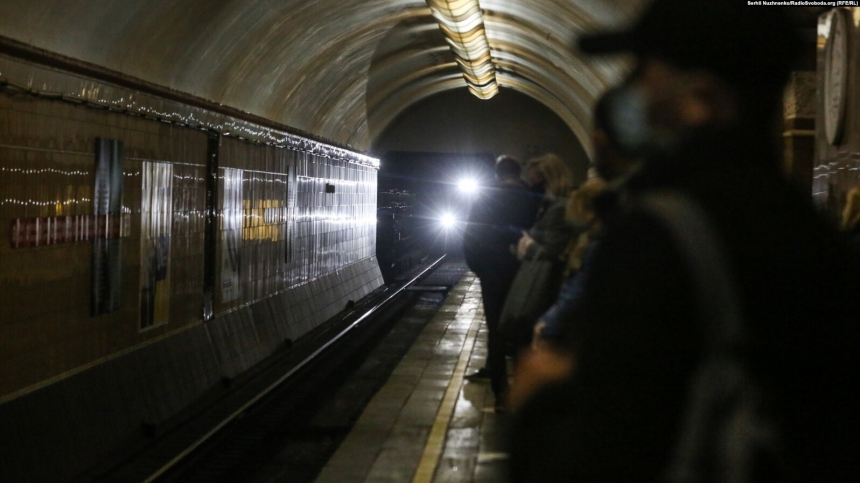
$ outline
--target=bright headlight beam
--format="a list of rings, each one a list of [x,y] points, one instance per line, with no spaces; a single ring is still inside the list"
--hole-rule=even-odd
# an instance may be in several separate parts
[[[440,218],[440,223],[442,227],[448,229],[453,227],[456,223],[456,218],[453,214],[445,213]]]
[[[478,188],[478,185],[476,180],[472,178],[463,178],[458,181],[458,189],[462,192],[468,194],[472,194],[476,192]]]

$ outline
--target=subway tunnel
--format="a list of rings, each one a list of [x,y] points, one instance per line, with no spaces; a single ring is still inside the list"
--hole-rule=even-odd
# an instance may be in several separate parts
[[[379,248],[377,211],[385,190],[398,190],[415,165],[440,165],[433,181],[456,182],[455,161],[486,167],[498,155],[510,153],[522,161],[552,151],[566,160],[578,184],[585,181],[595,152],[591,139],[592,109],[600,94],[623,80],[633,66],[630,57],[588,57],[574,47],[581,34],[627,26],[648,2],[637,0],[480,0],[478,8],[497,90],[483,100],[469,90],[488,88],[486,74],[470,83],[427,0],[273,1],[134,0],[90,2],[75,0],[4,0],[0,5],[0,222],[8,241],[0,245],[0,480],[12,482],[97,481],[95,469],[130,444],[187,415],[220,388],[257,370],[261,363],[301,342],[348,308],[393,286],[385,269],[394,263]],[[844,9],[850,40],[845,62],[845,133],[840,143],[827,142],[823,115],[824,53],[833,9],[805,7],[790,9],[806,46],[784,95],[783,156],[785,170],[825,210],[838,214],[858,176],[857,34],[860,10]]]

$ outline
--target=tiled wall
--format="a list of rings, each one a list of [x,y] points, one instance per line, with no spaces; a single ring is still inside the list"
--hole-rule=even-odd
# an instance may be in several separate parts
[[[219,176],[219,234],[217,246],[216,320],[207,326],[224,359],[222,372],[231,376],[246,370],[285,341],[295,339],[342,310],[349,300],[358,300],[383,283],[375,257],[376,169],[313,154],[258,145],[235,139],[224,139],[221,146]]]
[[[284,289],[305,283],[375,255],[376,169],[308,153],[257,145],[234,139],[224,139],[221,146],[219,181],[220,196],[218,254],[220,270],[216,288],[217,311],[224,312]]]
[[[202,225],[184,222],[192,211],[202,211],[202,205],[180,206],[175,215],[174,270],[171,297],[171,323],[156,331],[140,333],[139,326],[141,243],[141,171],[144,163],[170,163],[181,167],[176,174],[193,173],[205,158],[205,134],[138,118],[131,118],[60,102],[34,99],[26,95],[0,95],[0,232],[8,239],[0,244],[0,304],[4,308],[0,323],[0,402],[4,397],[102,359],[198,321],[201,279],[197,267],[202,265]],[[91,313],[92,241],[12,249],[8,240],[13,220],[28,217],[44,217],[92,214],[95,144],[98,137],[123,140],[125,151],[123,214],[121,298],[118,311],[93,317]],[[179,205],[200,197],[196,189],[186,187],[177,179],[182,194],[175,201]]]
[[[203,262],[205,187],[204,183],[205,167],[195,163],[172,163],[173,175],[172,181],[173,223],[171,233],[170,255],[171,259],[170,284],[171,295],[170,320],[196,320],[200,319],[201,293],[200,289],[204,267]]]
[[[309,280],[360,260],[375,255],[376,199],[377,170],[337,160],[324,159],[300,153],[296,162],[297,194],[293,238],[292,257],[296,262],[293,267],[299,280]],[[332,192],[326,192],[327,185]]]
[[[376,168],[335,158],[345,151],[320,145],[314,154],[300,150],[311,142],[293,140],[290,149],[223,136],[218,151],[218,188],[214,319],[203,322],[206,214],[206,181],[211,144],[206,131],[0,88],[0,233],[9,238],[0,244],[0,392],[0,481],[32,482],[61,481],[92,464],[117,445],[138,433],[142,422],[157,424],[177,413],[225,377],[237,376],[270,355],[288,339],[295,340],[382,284],[375,251]],[[93,215],[95,147],[97,137],[121,141],[124,153],[121,228],[115,237],[121,250],[120,301],[118,309],[96,317],[91,314],[94,251],[92,238],[13,248],[13,220]],[[81,82],[98,92],[97,83],[31,67],[27,76],[59,78],[69,86]],[[157,106],[161,112],[183,112],[184,106],[171,106],[165,101]],[[213,127],[234,122],[208,115]],[[9,72],[0,55],[0,81]],[[104,88],[104,92],[125,98],[121,90]],[[281,135],[266,131],[267,142]]]

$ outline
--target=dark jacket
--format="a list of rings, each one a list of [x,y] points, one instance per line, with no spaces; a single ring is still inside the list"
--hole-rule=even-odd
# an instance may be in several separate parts
[[[468,266],[480,278],[502,278],[510,282],[516,273],[518,262],[510,249],[517,243],[523,231],[528,229],[534,222],[538,205],[534,196],[518,180],[505,183],[498,183],[482,190],[472,204],[463,238],[465,258]]]
[[[570,242],[574,234],[572,227],[565,221],[566,198],[556,198],[546,197],[543,202],[534,224],[528,232],[534,241],[527,251],[525,259],[530,260],[541,260],[560,261],[560,257]]]
[[[569,328],[571,321],[571,312],[576,310],[576,306],[584,288],[587,284],[588,272],[585,268],[592,263],[593,254],[600,241],[596,238],[590,242],[582,263],[583,268],[563,281],[557,298],[553,305],[540,317],[540,322],[545,323],[541,333],[542,338],[556,342],[568,336]]]
[[[726,246],[750,333],[749,361],[753,371],[773,393],[774,413],[783,424],[793,477],[800,481],[844,481],[857,467],[857,404],[846,396],[856,384],[858,336],[852,297],[856,299],[846,249],[834,227],[818,216],[808,195],[799,193],[780,172],[778,160],[763,147],[763,140],[742,132],[722,132],[696,141],[671,159],[649,161],[625,184],[627,198],[656,191],[677,190],[704,208]],[[585,283],[570,311],[562,340],[576,356],[576,371],[569,380],[541,391],[524,407],[514,426],[511,464],[514,482],[656,481],[665,468],[673,445],[691,371],[699,360],[701,343],[689,273],[665,228],[642,212],[619,210],[605,226],[605,235],[584,269]]]
[[[848,238],[848,242],[855,256],[860,256],[860,223],[859,223],[847,231],[846,234]]]

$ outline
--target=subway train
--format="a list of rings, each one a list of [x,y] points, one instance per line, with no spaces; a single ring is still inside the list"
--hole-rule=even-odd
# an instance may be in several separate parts
[[[445,253],[454,257],[462,256],[462,235],[472,202],[494,178],[494,155],[489,153],[478,154],[392,151],[383,155],[383,166],[379,173],[378,221],[377,228],[377,249],[379,264],[385,280],[391,280],[423,259]]]
[[[428,248],[425,237],[420,233],[421,224],[418,217],[416,193],[406,190],[392,189],[378,192],[377,225],[377,257],[381,272],[386,282],[392,282],[395,278],[416,265],[428,255]]]

